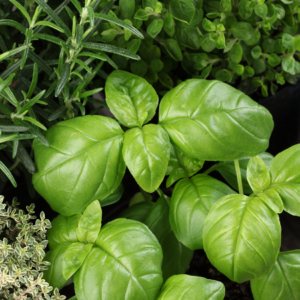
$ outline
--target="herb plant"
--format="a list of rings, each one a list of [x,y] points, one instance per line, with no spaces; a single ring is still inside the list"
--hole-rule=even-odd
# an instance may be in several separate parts
[[[117,27],[133,35],[132,42],[139,42],[144,36],[131,25],[108,14],[113,5],[114,0],[107,3],[99,0],[79,2],[77,0],[65,1],[54,9],[50,6],[54,1],[36,0],[25,1],[23,6],[18,0],[5,0],[0,3],[1,14],[0,25],[1,30],[0,47],[3,52],[0,56],[0,101],[1,121],[0,125],[1,135],[0,139],[2,152],[0,160],[0,168],[15,187],[17,184],[11,171],[18,175],[20,171],[24,172],[24,166],[32,175],[37,171],[32,160],[31,140],[36,138],[48,147],[49,143],[45,138],[43,132],[60,120],[69,119],[75,116],[88,114],[93,115],[106,105],[103,101],[96,100],[92,96],[102,90],[101,81],[107,77],[107,73],[102,69],[104,64],[110,64],[114,68],[118,68],[107,53],[112,53],[136,60],[140,57],[130,50],[100,42],[98,38],[98,32],[102,25],[103,21],[114,23]],[[30,176],[26,173],[27,182],[31,181]],[[11,40],[10,29],[13,37]],[[6,178],[1,178],[4,183]]]
[[[138,53],[143,60],[136,62],[117,57],[115,61],[121,69],[126,69],[145,78],[152,83],[159,82],[156,87],[163,92],[176,85],[176,80],[184,78],[178,74],[178,63],[186,72],[188,77],[215,79],[237,85],[249,95],[259,88],[261,95],[265,97],[271,94],[275,94],[279,86],[287,83],[295,83],[300,72],[299,55],[300,46],[299,29],[299,2],[291,0],[274,1],[232,0],[209,1],[195,0],[172,0],[154,1],[120,1],[119,6],[114,12],[119,18],[129,20],[148,37],[142,42]],[[119,36],[113,25],[107,25],[101,33],[106,41],[110,40],[112,44],[125,46],[128,42],[125,36]]]
[[[3,299],[19,300],[32,299],[40,300],[44,299],[51,300],[62,300],[67,298],[60,295],[57,288],[53,289],[43,278],[43,271],[47,270],[50,263],[42,260],[45,256],[44,250],[49,242],[46,239],[46,230],[51,227],[50,221],[46,219],[44,213],[42,212],[39,219],[34,224],[30,221],[36,218],[33,214],[34,212],[34,204],[27,207],[27,215],[24,211],[17,208],[18,203],[16,197],[13,201],[11,206],[2,203],[5,197],[1,196],[0,201],[0,298]]]

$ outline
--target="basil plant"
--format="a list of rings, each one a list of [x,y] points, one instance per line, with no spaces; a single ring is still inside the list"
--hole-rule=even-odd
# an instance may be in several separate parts
[[[224,286],[198,278],[201,282],[195,284],[202,292],[192,289],[194,279],[183,275],[191,261],[193,250],[204,249],[211,263],[226,276],[239,283],[250,280],[255,300],[264,299],[282,277],[286,279],[282,287],[284,291],[280,299],[299,292],[297,264],[291,271],[289,261],[300,261],[298,252],[279,253],[280,248],[281,230],[278,214],[285,210],[293,215],[300,216],[299,193],[300,145],[293,146],[275,157],[265,152],[273,127],[273,121],[269,112],[241,92],[222,82],[199,79],[187,80],[168,92],[159,102],[159,124],[146,124],[154,117],[158,104],[158,97],[152,86],[144,79],[133,74],[118,70],[109,75],[105,86],[106,102],[116,119],[99,116],[83,116],[58,123],[47,131],[46,137],[49,142],[49,148],[36,139],[33,145],[37,170],[33,177],[34,187],[60,215],[54,221],[48,237],[50,249],[46,259],[52,262],[52,267],[45,275],[52,286],[60,288],[74,279],[77,299],[100,299],[109,293],[113,299],[174,299],[174,295],[181,295],[184,286],[189,286],[192,294],[183,295],[190,299],[224,299]],[[121,218],[108,223],[101,229],[101,207],[117,201],[122,193],[121,182],[127,167],[143,191],[130,202],[131,206],[121,214]],[[164,195],[159,187],[167,174],[167,187],[176,183],[171,198]],[[218,162],[205,172],[199,173],[205,160]],[[213,171],[219,171],[230,186],[210,176]],[[149,194],[156,191],[160,194],[159,200],[153,203]],[[114,285],[116,277],[119,283],[118,290]]]

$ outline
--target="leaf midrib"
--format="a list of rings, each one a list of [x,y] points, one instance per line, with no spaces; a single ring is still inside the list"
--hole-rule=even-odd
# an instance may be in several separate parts
[[[39,179],[43,176],[47,174],[47,173],[60,166],[72,159],[76,158],[76,157],[80,156],[80,155],[90,151],[93,148],[99,146],[99,145],[107,142],[118,138],[119,137],[124,135],[122,134],[120,134],[112,138],[102,141],[101,141],[93,146],[80,152],[77,154],[67,159],[51,168],[47,170],[40,174],[40,175],[33,184],[36,184]]]

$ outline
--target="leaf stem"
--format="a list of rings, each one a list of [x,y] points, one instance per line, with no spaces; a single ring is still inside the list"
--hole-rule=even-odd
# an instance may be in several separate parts
[[[235,161],[234,159],[234,163],[237,177],[238,186],[239,194],[243,195],[243,189],[242,180],[240,168],[239,164],[239,160],[237,158]]]
[[[164,196],[164,194],[160,188],[159,188],[156,190],[160,197]]]

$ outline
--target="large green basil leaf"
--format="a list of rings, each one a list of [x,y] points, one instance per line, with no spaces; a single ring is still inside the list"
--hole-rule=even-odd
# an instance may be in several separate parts
[[[35,188],[46,200],[50,205],[53,210],[67,216],[82,212],[88,205],[95,200],[103,200],[113,192],[119,185],[125,172],[126,167],[121,152],[124,134],[118,123],[111,118],[99,116],[84,116],[61,122],[50,128],[46,133],[46,137],[50,145],[48,148],[35,139],[33,146],[35,154],[35,159],[38,172],[33,175],[33,183]]]
[[[184,275],[174,275],[166,281],[162,288],[157,300],[172,300],[176,299],[185,300],[223,300],[225,296],[225,289],[224,285],[220,282],[206,279],[206,278],[194,276]]]
[[[170,159],[169,161],[167,170],[166,175],[169,175],[166,185],[167,187],[171,186],[174,182],[182,178],[189,177],[193,175],[201,169],[204,163],[204,161],[188,156],[185,154],[177,147],[171,143],[170,155]]]
[[[237,177],[235,168],[234,161],[227,161],[223,162],[220,162],[212,166],[208,171],[209,172],[204,172],[207,174],[215,170],[219,172],[228,183],[230,186],[236,190],[238,190]],[[252,190],[247,180],[247,166],[250,158],[249,156],[247,157],[243,157],[239,159],[239,164],[241,173],[243,188],[244,193],[247,194],[252,194]],[[262,153],[258,155],[263,160],[268,168],[270,164],[274,157],[274,156],[266,152]]]
[[[120,122],[122,124],[127,127],[134,127],[138,126],[140,127],[151,120],[155,114],[158,104],[158,96],[152,86],[143,78],[125,71],[115,70],[108,77],[105,84],[106,101],[111,111]]]
[[[136,220],[141,219],[140,217],[144,212],[145,216],[143,221],[158,239],[163,251],[163,259],[162,268],[164,281],[168,279],[170,276],[184,273],[187,269],[193,255],[193,252],[180,243],[175,236],[171,228],[169,220],[169,205],[166,198],[163,195],[154,205],[150,206],[149,204],[145,205],[140,204],[134,205],[123,212],[120,216]],[[148,211],[144,210],[147,206]],[[148,201],[143,203],[150,203]],[[136,215],[132,214],[136,212]]]
[[[221,161],[232,160],[245,156],[254,156],[264,151],[268,146],[269,138],[273,128],[273,122],[271,114],[263,107],[259,105],[243,93],[224,83],[217,81],[212,81],[197,79],[191,79],[180,84],[175,88],[165,94],[160,104],[159,117],[159,122],[168,133],[175,145],[188,155],[199,159],[208,160],[217,160]]]
[[[211,263],[221,272],[233,281],[240,283],[244,282],[248,280],[260,277],[270,271],[276,260],[279,252],[281,241],[281,229],[278,214],[272,210],[259,198],[253,196],[249,197],[242,195],[229,195],[223,197],[213,205],[206,219],[203,233],[204,245],[204,249]]]
[[[191,1],[189,0],[172,0],[169,5],[169,9],[174,18],[187,23],[191,23],[195,13],[195,8]]]
[[[81,300],[122,299],[133,300],[137,299],[142,300],[155,300],[159,292],[163,280],[161,268],[162,258],[162,250],[156,238],[150,230],[143,224],[137,221],[122,219],[117,219],[103,226],[96,242],[96,246],[89,253],[80,269],[75,273],[74,278],[75,290],[77,297]]]
[[[66,251],[70,244],[64,244],[60,245],[54,249],[47,252],[44,258],[44,261],[50,262],[51,264],[46,271],[43,272],[43,279],[44,279],[54,288],[56,288],[61,289],[67,282],[63,275],[63,258]]]
[[[80,268],[91,249],[93,245],[94,244],[85,244],[77,242],[70,244],[65,253],[64,253],[62,265],[63,265],[63,275],[66,280],[67,280]]]
[[[299,278],[300,270],[300,250],[293,250],[295,251],[282,252],[279,254],[276,262],[273,268],[266,276],[252,280],[251,281],[251,289],[255,300],[268,300],[272,299],[281,300],[288,300],[286,299],[295,300],[300,299],[300,276]]]
[[[262,159],[258,156],[250,158],[247,168],[247,179],[253,191],[256,193],[262,192],[264,190],[270,185],[270,175],[267,167]]]
[[[276,190],[279,194],[283,201],[284,206],[284,210],[293,215],[300,216],[300,143],[285,150],[277,155],[273,160],[270,165],[269,169],[271,177],[271,184],[269,188]]]
[[[141,128],[134,128],[127,131],[124,136],[123,155],[125,161],[131,173],[143,190],[144,190],[150,193],[154,192],[160,185],[164,178],[167,168],[170,155],[170,144],[168,135],[162,127],[158,125],[150,124]]]
[[[205,220],[213,204],[225,195],[236,193],[225,184],[207,175],[200,174],[188,179],[181,179],[176,185],[172,195],[170,207],[170,220],[171,226],[178,240],[190,249],[194,250],[199,249],[203,249],[203,229]]]
[[[95,200],[97,201],[92,202],[85,210],[79,221],[78,226],[76,230],[76,234],[79,241],[83,243],[94,243],[96,240],[98,236],[101,227],[102,217],[102,212],[101,207],[99,201]]]
[[[81,217],[81,214],[77,214],[69,217],[67,217],[60,215],[53,219],[51,223],[52,227],[48,230],[47,234],[47,238],[49,243],[49,247],[50,249],[54,249],[55,248],[61,244],[67,243],[78,242],[78,237],[77,239],[76,231],[78,224],[79,221]]]

